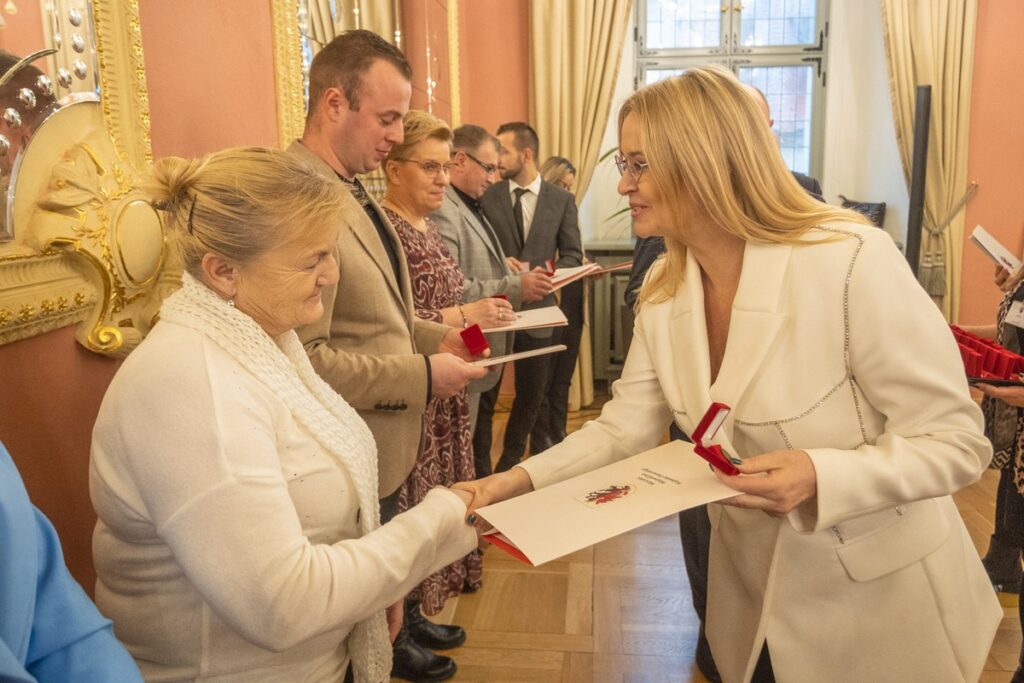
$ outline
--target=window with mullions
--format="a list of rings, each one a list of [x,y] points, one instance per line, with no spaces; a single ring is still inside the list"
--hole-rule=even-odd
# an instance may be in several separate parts
[[[758,87],[767,97],[774,121],[773,127],[785,160],[792,170],[820,176],[824,124],[824,88],[826,83],[825,44],[828,34],[828,0],[637,0],[637,86],[649,84],[680,73],[688,67],[713,63],[731,68],[742,81]]]

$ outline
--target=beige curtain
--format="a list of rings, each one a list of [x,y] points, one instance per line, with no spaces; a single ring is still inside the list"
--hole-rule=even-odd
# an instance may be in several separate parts
[[[578,169],[575,191],[577,197],[583,197],[591,178],[610,111],[632,0],[530,0],[530,119],[540,138],[541,162],[550,155],[559,155],[571,159]]]
[[[530,120],[539,135],[541,154],[538,164],[552,154],[569,158],[578,169],[575,187],[576,198],[584,196],[600,152],[599,148],[608,119],[633,0],[530,0]],[[576,410],[593,402],[592,355],[590,344],[589,320],[585,320],[584,332],[570,394],[570,408]]]
[[[977,0],[883,0],[882,7],[891,96],[899,150],[908,187],[913,143],[913,125],[916,85],[932,85],[932,97],[921,257],[921,279],[949,321],[955,322],[958,318],[963,236],[963,214],[958,212],[947,225],[942,226],[967,190],[967,145],[977,5]]]

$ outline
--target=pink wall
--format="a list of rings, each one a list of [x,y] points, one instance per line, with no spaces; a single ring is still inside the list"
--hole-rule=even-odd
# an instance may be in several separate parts
[[[151,115],[153,153],[155,158],[169,155],[196,156],[227,147],[243,145],[278,146],[271,15],[270,3],[247,0],[176,0],[172,2],[141,2],[140,11]]]
[[[978,19],[970,119],[968,179],[979,182],[979,191],[966,210],[960,321],[966,324],[992,323],[1002,294],[992,285],[993,265],[967,239],[976,224],[980,224],[1018,255],[1024,250],[1024,202],[1021,197],[1024,178],[1024,93],[1020,74],[1024,73],[1024,46],[1019,39],[1024,33],[1024,4],[1018,0],[985,0],[978,4]]]
[[[32,1],[17,3],[18,14],[10,15],[3,11],[3,17],[6,22],[6,27],[0,31],[0,48],[18,56],[23,57],[44,47],[44,38],[42,26],[40,3]],[[42,62],[37,61],[36,66],[48,71]]]
[[[500,123],[517,120],[527,121],[529,113],[529,9],[527,0],[459,0],[460,34],[460,86],[462,122],[480,125],[493,132]]]
[[[0,346],[0,436],[19,468],[32,500],[52,521],[63,544],[66,561],[72,573],[89,593],[93,591],[95,576],[91,554],[91,541],[95,518],[88,492],[88,467],[91,432],[103,395],[119,363],[85,350],[74,339],[74,327],[68,327],[38,337]]]
[[[411,107],[431,112],[446,121],[451,121],[450,75],[448,53],[447,0],[406,0],[402,3],[401,18],[403,37],[403,50],[413,69],[413,91]],[[432,88],[432,102],[428,103],[428,79],[436,83]],[[427,55],[429,47],[429,62]]]

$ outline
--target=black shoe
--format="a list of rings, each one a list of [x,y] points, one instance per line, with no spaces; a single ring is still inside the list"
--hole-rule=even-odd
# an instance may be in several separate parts
[[[504,452],[494,467],[494,473],[504,472],[508,470],[519,463],[521,459],[520,455],[511,454],[508,452]]]
[[[1022,579],[1021,552],[1019,547],[1003,545],[993,538],[990,542],[989,549],[982,561],[991,582],[997,592],[1016,594],[1020,592]]]
[[[705,633],[703,624],[701,624],[695,656],[695,663],[705,678],[706,678],[712,683],[721,683],[722,680],[715,663]]]
[[[415,683],[433,683],[446,680],[454,676],[457,670],[455,662],[451,658],[436,654],[418,645],[407,633],[403,627],[393,645],[393,664],[391,676]]]
[[[425,617],[417,604],[406,600],[405,607],[405,624],[411,638],[420,646],[434,650],[442,650],[454,648],[465,642],[466,636],[464,629],[456,625],[446,625],[433,623]]]

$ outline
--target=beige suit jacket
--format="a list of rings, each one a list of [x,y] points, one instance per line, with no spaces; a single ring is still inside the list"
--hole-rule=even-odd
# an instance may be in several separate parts
[[[695,260],[689,255],[685,279],[670,300],[640,306],[632,345],[622,375],[600,417],[556,447],[522,464],[539,487],[655,446],[671,420],[690,434],[713,400],[733,407],[715,442],[742,458],[777,450],[800,449],[808,452],[816,472],[817,496],[781,520],[755,510],[709,505],[712,530],[706,631],[723,681],[749,681],[763,643],[768,642],[776,678],[789,681],[977,681],[1002,613],[950,494],[978,479],[992,455],[981,429],[981,413],[969,395],[960,356],[947,325],[885,232],[870,227],[840,223],[810,232],[805,241],[835,238],[815,245],[747,245],[722,367],[711,384],[702,287]]]
[[[425,356],[436,352],[447,326],[414,318],[407,264],[399,239],[388,221],[383,219],[399,259],[401,282],[395,280],[393,269],[375,226],[351,194],[345,193],[346,220],[340,230],[335,255],[341,272],[337,285],[323,288],[324,318],[297,330],[316,371],[367,420],[378,447],[380,496],[392,494],[408,476],[418,455],[422,428],[422,413],[430,397]],[[321,175],[344,186],[332,168],[297,140],[286,151],[315,168]]]

